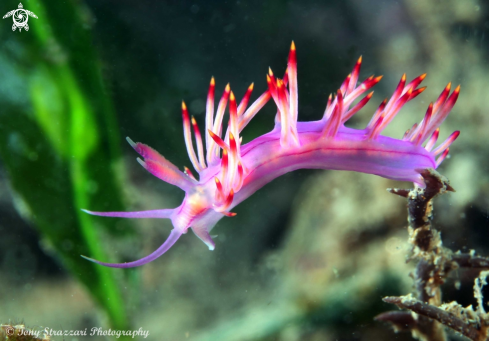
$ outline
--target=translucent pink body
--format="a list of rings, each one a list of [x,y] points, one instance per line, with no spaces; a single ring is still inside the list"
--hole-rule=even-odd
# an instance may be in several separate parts
[[[448,153],[448,147],[457,137],[460,132],[454,132],[448,139],[433,150],[438,137],[438,128],[453,107],[458,97],[459,86],[450,94],[450,83],[443,91],[435,103],[430,105],[423,120],[407,131],[402,140],[379,135],[405,103],[419,95],[425,88],[417,88],[426,75],[421,75],[408,84],[404,75],[390,100],[382,102],[365,129],[358,130],[345,127],[344,123],[364,106],[372,96],[372,91],[353,106],[353,102],[379,81],[381,77],[371,77],[357,85],[361,62],[361,57],[334,97],[330,95],[323,119],[312,122],[298,122],[297,70],[295,46],[292,44],[286,73],[283,80],[276,78],[271,71],[267,76],[269,90],[263,94],[246,110],[253,86],[249,88],[239,106],[228,85],[225,90],[216,112],[214,112],[214,78],[208,92],[205,135],[206,155],[199,129],[194,119],[189,118],[186,105],[182,104],[185,139],[191,162],[199,174],[197,181],[187,168],[184,173],[151,148],[141,143],[129,142],[145,160],[137,160],[153,175],[184,190],[186,194],[183,202],[178,208],[135,212],[85,212],[99,216],[134,218],[169,218],[174,227],[169,237],[160,248],[148,256],[136,261],[127,263],[106,263],[84,257],[101,265],[124,268],[138,266],[154,260],[164,253],[190,228],[212,251],[215,245],[209,233],[218,221],[225,216],[235,216],[229,211],[270,181],[288,172],[301,168],[314,169],[347,170],[378,175],[390,179],[413,182],[422,187],[424,183],[419,173],[422,169],[438,167]],[[271,97],[278,106],[274,130],[241,146],[239,133]],[[228,101],[230,118],[226,134],[222,136],[222,120]],[[191,133],[192,124],[197,146],[197,154],[194,149]]]

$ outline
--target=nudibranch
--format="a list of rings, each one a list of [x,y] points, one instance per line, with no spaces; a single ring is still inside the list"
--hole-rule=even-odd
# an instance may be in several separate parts
[[[403,75],[391,98],[382,102],[364,130],[345,127],[345,123],[371,99],[373,92],[363,95],[381,80],[382,76],[371,76],[362,82],[358,82],[362,56],[335,94],[330,95],[322,120],[307,122],[298,122],[298,93],[296,47],[292,41],[288,59],[288,65],[283,79],[276,77],[270,69],[267,76],[268,90],[248,107],[254,84],[250,85],[239,105],[228,83],[215,111],[215,79],[211,79],[207,96],[205,126],[205,151],[202,137],[195,119],[190,117],[186,105],[182,101],[183,127],[184,137],[190,160],[199,177],[194,177],[188,167],[182,171],[152,148],[144,144],[127,139],[128,143],[143,157],[137,161],[150,173],[162,180],[186,191],[184,201],[178,208],[131,212],[96,212],[83,210],[89,214],[108,217],[139,218],[166,218],[171,220],[173,228],[167,240],[153,253],[139,260],[125,263],[107,263],[82,256],[91,261],[108,267],[125,268],[143,265],[161,256],[190,228],[212,251],[216,246],[209,233],[219,220],[225,216],[231,217],[235,215],[231,210],[267,183],[288,172],[302,168],[317,169],[346,170],[372,174],[390,179],[415,182],[418,186],[425,187],[419,170],[438,167],[448,154],[450,145],[459,135],[458,130],[451,134],[445,141],[435,148],[439,133],[439,127],[454,106],[459,94],[460,85],[450,95],[451,83],[446,86],[436,101],[430,104],[422,121],[406,131],[402,139],[396,139],[380,135],[383,130],[406,103],[424,91],[425,87],[418,87],[425,77],[425,73],[406,84],[406,74]],[[240,134],[250,121],[271,98],[277,107],[274,130],[243,145]],[[229,114],[228,124],[223,135],[223,119],[227,106]],[[193,144],[192,129],[195,137],[196,149]]]

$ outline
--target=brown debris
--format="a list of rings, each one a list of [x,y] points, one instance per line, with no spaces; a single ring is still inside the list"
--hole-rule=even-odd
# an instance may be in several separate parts
[[[477,256],[472,252],[468,254],[454,253],[449,249],[442,246],[440,233],[432,228],[433,198],[448,191],[454,192],[447,179],[432,169],[419,170],[426,184],[425,190],[418,187],[411,190],[399,189],[387,189],[392,193],[407,198],[408,204],[408,224],[409,242],[412,246],[412,254],[409,260],[418,260],[414,275],[416,298],[411,295],[383,298],[385,302],[394,304],[403,309],[411,311],[396,311],[384,313],[377,316],[376,320],[392,323],[396,331],[411,331],[414,338],[427,341],[442,341],[447,339],[444,327],[450,328],[471,340],[480,341],[489,339],[489,314],[483,310],[481,290],[487,276],[489,267],[489,258]],[[474,286],[474,295],[479,303],[476,311],[471,307],[464,308],[456,302],[442,304],[442,296],[441,287],[450,272],[458,268],[469,268],[482,271]]]
[[[384,297],[382,301],[396,305],[400,308],[410,310],[415,313],[440,322],[444,325],[449,327],[472,340],[486,340],[478,338],[479,330],[473,326],[467,324],[461,319],[451,313],[429,304],[420,301],[409,295],[408,296],[394,297]]]

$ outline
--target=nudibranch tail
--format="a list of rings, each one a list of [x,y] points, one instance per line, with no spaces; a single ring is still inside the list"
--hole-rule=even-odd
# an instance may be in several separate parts
[[[394,180],[411,181],[423,187],[424,181],[419,171],[428,168],[437,168],[447,156],[451,145],[460,134],[457,130],[435,148],[439,135],[439,127],[449,114],[458,99],[460,86],[451,92],[451,82],[446,86],[436,101],[430,104],[422,121],[406,131],[402,139],[396,139],[381,135],[383,131],[404,106],[423,92],[426,87],[419,87],[427,74],[422,74],[408,83],[404,73],[391,97],[382,101],[364,130],[345,127],[345,123],[361,110],[372,98],[374,92],[369,90],[381,80],[382,76],[371,76],[359,82],[362,58],[358,59],[352,70],[335,93],[329,96],[322,120],[310,122],[298,122],[298,91],[296,46],[292,41],[288,57],[287,67],[282,80],[269,69],[266,76],[267,90],[249,105],[254,85],[249,86],[239,104],[228,82],[215,110],[215,78],[211,78],[207,96],[204,139],[194,117],[190,116],[186,104],[182,101],[183,134],[189,158],[198,176],[185,167],[183,172],[157,152],[147,145],[127,139],[130,144],[143,157],[137,161],[149,172],[160,179],[185,190],[185,199],[178,208],[136,212],[86,212],[94,215],[129,218],[170,218],[174,228],[166,242],[152,254],[134,262],[118,264],[106,263],[86,258],[99,264],[114,267],[130,267],[144,264],[162,255],[190,228],[212,250],[216,246],[209,233],[221,218],[236,216],[232,209],[264,185],[281,175],[299,168],[347,170],[373,174]],[[272,131],[243,145],[240,133],[270,99],[276,106],[275,124]],[[228,127],[222,127],[226,108],[229,114]]]

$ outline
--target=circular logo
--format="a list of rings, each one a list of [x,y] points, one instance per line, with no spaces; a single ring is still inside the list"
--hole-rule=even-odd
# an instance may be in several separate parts
[[[13,16],[13,20],[16,26],[19,27],[24,27],[28,20],[28,16],[25,10],[23,9],[18,9],[14,12]]]
[[[9,336],[13,336],[15,332],[15,330],[12,326],[6,325],[7,326],[3,326],[3,327],[5,330],[7,337]]]
[[[13,21],[12,30],[14,31],[19,28],[19,33],[23,29],[26,31],[30,30],[29,29],[28,20],[29,16],[30,16],[37,19],[38,17],[32,12],[23,8],[23,5],[19,2],[18,9],[12,10],[6,13],[3,17],[3,19],[10,17],[12,17]]]

